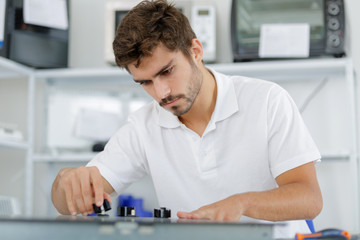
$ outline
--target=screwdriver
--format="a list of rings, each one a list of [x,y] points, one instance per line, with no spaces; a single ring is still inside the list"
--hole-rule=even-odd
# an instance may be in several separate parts
[[[304,234],[296,233],[295,239],[298,240],[303,240],[318,239],[322,239],[341,240],[350,240],[351,236],[349,232],[337,229],[326,229],[324,230],[309,234]]]

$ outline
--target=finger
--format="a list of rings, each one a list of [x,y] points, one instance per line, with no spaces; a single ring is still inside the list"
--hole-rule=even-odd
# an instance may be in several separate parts
[[[178,218],[186,219],[190,219],[191,217],[191,213],[187,212],[179,211],[177,213]]]
[[[85,205],[84,202],[82,194],[81,187],[80,183],[78,179],[77,179],[73,181],[72,182],[72,190],[73,198],[75,202],[77,207],[81,214],[85,215],[86,213]]]
[[[75,203],[73,197],[72,191],[73,191],[71,183],[65,183],[64,186],[65,197],[69,213],[74,216],[77,215],[77,210],[75,206]]]
[[[112,203],[112,199],[110,195],[111,194],[109,194],[105,192],[104,193],[103,197],[104,195],[104,199],[107,199],[110,203],[111,205]]]
[[[192,212],[191,213],[191,218],[194,219],[213,219],[211,215],[210,215],[208,210],[204,208],[201,208]]]
[[[92,186],[95,200],[95,204],[99,207],[103,204],[104,198],[104,188],[101,175],[99,171],[96,167],[91,167],[90,170],[90,179]],[[112,197],[108,196],[110,199]],[[108,198],[106,199],[110,200]]]
[[[177,215],[179,218],[188,219],[201,219],[200,215],[195,211],[191,212],[185,212],[179,211],[178,213],[177,211]]]
[[[89,178],[89,174],[88,169],[85,168],[87,167],[80,167],[78,170],[78,177],[80,180],[80,184],[84,206],[84,214],[89,214],[93,212],[92,203],[93,203],[92,198],[92,192]]]

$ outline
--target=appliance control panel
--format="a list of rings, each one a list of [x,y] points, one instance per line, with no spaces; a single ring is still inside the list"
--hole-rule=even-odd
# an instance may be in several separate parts
[[[191,12],[191,25],[194,31],[201,43],[203,47],[203,62],[214,62],[216,59],[216,16],[215,7],[212,5],[196,5],[192,7]]]
[[[344,24],[344,5],[343,0],[327,0],[325,3],[325,25],[327,37],[326,48],[326,52],[335,54],[340,53],[339,51],[343,52],[344,38],[344,31],[345,27]]]

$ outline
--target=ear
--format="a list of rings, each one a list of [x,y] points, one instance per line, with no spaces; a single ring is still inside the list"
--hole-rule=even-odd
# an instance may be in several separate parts
[[[203,48],[201,43],[198,39],[194,38],[192,41],[191,52],[194,62],[199,63],[203,62],[202,61],[203,53]]]

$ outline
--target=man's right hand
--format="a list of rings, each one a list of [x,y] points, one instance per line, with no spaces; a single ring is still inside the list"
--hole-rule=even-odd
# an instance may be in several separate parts
[[[109,183],[102,177],[97,167],[79,167],[77,168],[66,168],[61,170],[54,181],[52,188],[52,201],[56,209],[62,214],[67,214],[76,215],[79,213],[86,215],[93,213],[93,204],[95,203],[98,207],[102,206],[105,197],[111,204],[111,198],[109,194],[114,190]]]

